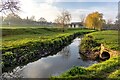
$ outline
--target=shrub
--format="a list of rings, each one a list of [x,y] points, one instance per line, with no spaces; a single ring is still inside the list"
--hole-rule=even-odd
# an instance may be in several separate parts
[[[59,76],[61,77],[65,77],[78,75],[84,75],[88,72],[87,71],[85,68],[74,66],[74,67],[64,73]]]
[[[80,48],[80,52],[83,53],[90,52],[96,49],[93,49],[98,46],[100,46],[100,44],[95,41],[93,36],[89,35],[86,35],[81,41]]]

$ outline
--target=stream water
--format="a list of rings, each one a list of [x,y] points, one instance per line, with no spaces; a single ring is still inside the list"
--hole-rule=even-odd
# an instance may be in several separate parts
[[[44,57],[34,62],[30,63],[29,63],[21,68],[19,67],[18,67],[13,70],[13,72],[9,73],[4,73],[4,77],[11,77],[9,76],[16,77],[32,78],[47,78],[51,76],[55,76],[58,75],[71,68],[74,66],[78,66],[87,67],[95,63],[96,63],[96,61],[86,60],[82,59],[82,58],[79,53],[79,46],[81,39],[82,38],[77,38],[73,40],[73,42],[64,48],[59,52],[55,55],[46,57]]]

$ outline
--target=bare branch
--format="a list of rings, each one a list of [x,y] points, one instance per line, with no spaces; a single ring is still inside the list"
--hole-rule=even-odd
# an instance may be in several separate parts
[[[63,27],[63,31],[64,33],[64,28],[67,26],[71,19],[71,15],[67,10],[63,10],[60,15],[59,14],[55,20],[56,23],[60,25],[61,25],[62,29]]]
[[[3,0],[5,1],[1,0],[2,2],[2,4],[0,6],[0,12],[6,13],[11,12],[14,14],[18,11],[20,11],[19,1],[17,0]]]
[[[84,23],[85,17],[85,15],[81,14],[83,15],[80,15],[81,22]]]

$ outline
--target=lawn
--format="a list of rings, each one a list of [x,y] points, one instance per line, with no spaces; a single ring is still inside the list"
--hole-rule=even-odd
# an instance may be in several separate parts
[[[105,47],[106,47],[113,50],[119,50],[120,52],[120,49],[118,43],[119,39],[118,41],[118,31],[114,30],[109,30],[105,31],[99,31],[92,33],[86,35],[92,35],[93,36],[95,41],[97,41],[97,42],[105,45]]]

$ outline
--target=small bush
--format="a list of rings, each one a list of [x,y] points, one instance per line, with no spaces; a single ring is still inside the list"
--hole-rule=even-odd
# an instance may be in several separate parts
[[[58,79],[62,80],[60,79],[64,79],[71,80],[69,79],[74,80],[120,80],[120,62],[118,61],[120,58],[120,56],[116,56],[118,57],[110,58],[111,59],[104,61],[106,62],[102,62],[100,63],[94,64],[86,68],[80,67],[74,67],[58,76],[52,76],[52,78],[50,79],[54,80]]]
[[[70,76],[83,75],[87,73],[87,70],[84,68],[75,66],[66,72],[60,75],[62,76],[59,77],[66,77]]]
[[[96,49],[93,49],[98,46],[100,46],[100,44],[95,41],[93,36],[89,35],[85,36],[81,41],[80,48],[80,52],[83,53],[90,52]]]

